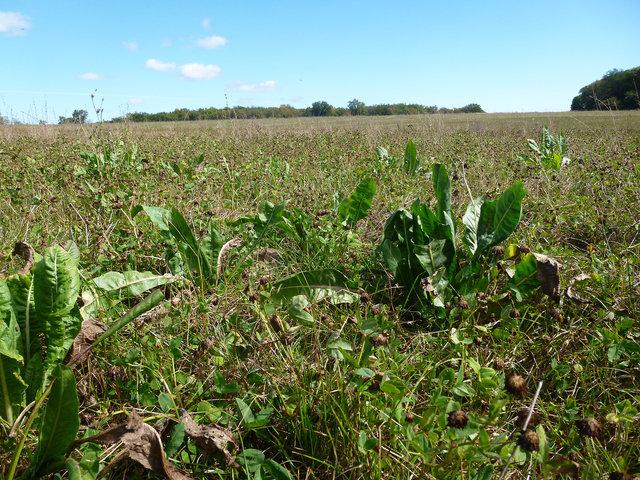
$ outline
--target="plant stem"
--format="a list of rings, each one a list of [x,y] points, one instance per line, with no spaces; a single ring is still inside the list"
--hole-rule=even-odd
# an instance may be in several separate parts
[[[23,448],[30,429],[39,411],[52,389],[54,381],[52,381],[43,392],[41,396],[36,403],[25,425],[20,442],[14,453],[11,465],[6,480],[13,480],[21,452]]]

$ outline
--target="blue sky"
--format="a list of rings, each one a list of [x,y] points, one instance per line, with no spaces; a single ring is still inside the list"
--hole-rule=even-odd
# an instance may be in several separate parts
[[[321,99],[341,107],[355,96],[367,103],[408,102],[453,107],[477,101],[487,111],[566,111],[580,87],[596,79],[610,69],[640,66],[640,2],[636,0],[474,1],[382,1],[374,0],[274,1],[78,1],[60,0],[0,1],[0,114],[28,121],[46,119],[53,121],[79,107],[91,110],[90,93],[97,88],[98,98],[104,97],[105,119],[131,111],[166,111],[181,107],[225,106],[225,93],[231,105],[279,105],[285,103],[301,107]]]

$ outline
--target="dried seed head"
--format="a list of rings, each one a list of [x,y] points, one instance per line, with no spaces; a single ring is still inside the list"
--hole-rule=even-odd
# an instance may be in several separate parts
[[[494,360],[494,366],[496,370],[503,370],[505,367],[505,361],[501,358],[500,357],[496,357]]]
[[[258,281],[259,286],[265,286],[268,282],[269,280],[267,276],[263,276],[259,278]]]
[[[366,304],[368,304],[370,301],[370,297],[368,293],[366,292],[362,292],[360,295],[360,299],[361,303]]]
[[[524,245],[519,245],[518,248],[519,253],[524,255],[530,253],[530,248]]]
[[[575,423],[581,435],[591,437],[597,437],[602,433],[602,428],[599,422],[593,418],[589,418],[581,419],[575,421]]]
[[[370,336],[370,340],[373,346],[378,347],[383,346],[387,346],[389,343],[389,334],[385,332],[386,333],[381,333],[374,335]]]
[[[252,303],[253,303],[257,302],[258,298],[258,297],[255,293],[251,293],[248,298],[248,300]]]
[[[454,428],[464,428],[468,422],[468,418],[465,412],[461,410],[457,410],[449,413],[447,420],[448,426]]]
[[[380,304],[376,304],[372,306],[371,311],[374,316],[376,316],[381,315],[382,311],[382,308]]]
[[[532,430],[528,430],[519,437],[518,441],[518,445],[523,449],[530,452],[539,450],[539,445],[540,443],[539,438],[536,432]]]
[[[521,376],[515,373],[511,373],[505,380],[505,384],[506,390],[514,396],[523,397],[526,392],[527,388],[526,380]]]
[[[281,332],[283,329],[283,325],[281,320],[277,315],[273,315],[270,319],[270,324],[271,326],[275,332]]]
[[[515,422],[518,428],[522,429],[523,428],[529,413],[529,408],[524,408],[518,411],[517,416]],[[532,414],[527,427],[534,427],[541,423],[541,417],[535,410]]]
[[[516,319],[520,318],[521,316],[521,314],[519,310],[515,308],[511,310],[511,316]]]
[[[406,412],[405,415],[405,419],[407,422],[408,423],[413,423],[415,419],[415,415],[411,412]]]
[[[469,304],[468,303],[464,298],[460,298],[458,302],[458,307],[461,309],[465,309],[469,308]]]
[[[501,256],[504,254],[505,250],[504,246],[498,246],[494,247],[494,254],[497,256]]]

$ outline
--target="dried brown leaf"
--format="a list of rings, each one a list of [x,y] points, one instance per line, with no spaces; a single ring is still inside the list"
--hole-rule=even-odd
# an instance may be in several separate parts
[[[537,261],[537,278],[541,285],[542,291],[554,299],[559,299],[560,295],[560,277],[559,272],[561,264],[554,259],[545,255],[536,253],[534,254]]]
[[[26,274],[30,271],[34,261],[34,250],[28,243],[23,241],[18,241],[14,246],[13,250],[12,255],[21,257],[25,262],[25,266],[18,272],[21,274]]]
[[[81,329],[79,333],[74,340],[69,359],[69,364],[73,364],[82,362],[86,360],[90,354],[93,343],[100,334],[106,331],[106,326],[97,320],[93,319],[87,319],[82,322]]]
[[[237,467],[238,465],[233,454],[229,450],[229,444],[235,449],[239,448],[231,433],[227,430],[213,425],[198,425],[185,410],[181,410],[181,423],[184,425],[186,434],[191,438],[202,451],[209,455],[215,456],[221,454],[224,456],[227,466],[232,466]]]
[[[142,418],[133,411],[128,418],[127,422],[111,428],[97,435],[76,441],[75,446],[88,442],[110,445],[120,442],[124,445],[125,450],[118,456],[118,460],[129,458],[137,462],[147,469],[151,470],[157,474],[165,476],[170,480],[192,480],[189,476],[182,473],[171,464],[166,457],[159,433],[152,427],[144,422]]]

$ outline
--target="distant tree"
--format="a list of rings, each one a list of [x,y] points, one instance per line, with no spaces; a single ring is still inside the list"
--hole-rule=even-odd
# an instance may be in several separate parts
[[[453,110],[458,111],[464,113],[484,113],[484,111],[479,104],[475,103],[471,103],[463,107],[455,109]]]
[[[59,116],[58,124],[74,123],[83,124],[87,122],[88,116],[88,111],[81,109],[80,110],[76,109],[72,113],[71,117]]]
[[[311,116],[330,116],[332,113],[334,107],[325,101],[315,101],[311,106],[310,112]]]
[[[365,103],[359,100],[354,98],[354,99],[348,102],[347,106],[352,115],[362,115],[366,114],[366,108]]]
[[[599,80],[597,80],[581,88],[578,95],[574,97],[571,103],[571,110],[585,110],[616,109],[627,110],[640,108],[640,98],[639,94],[640,86],[640,67],[625,70],[614,69],[610,70]]]

